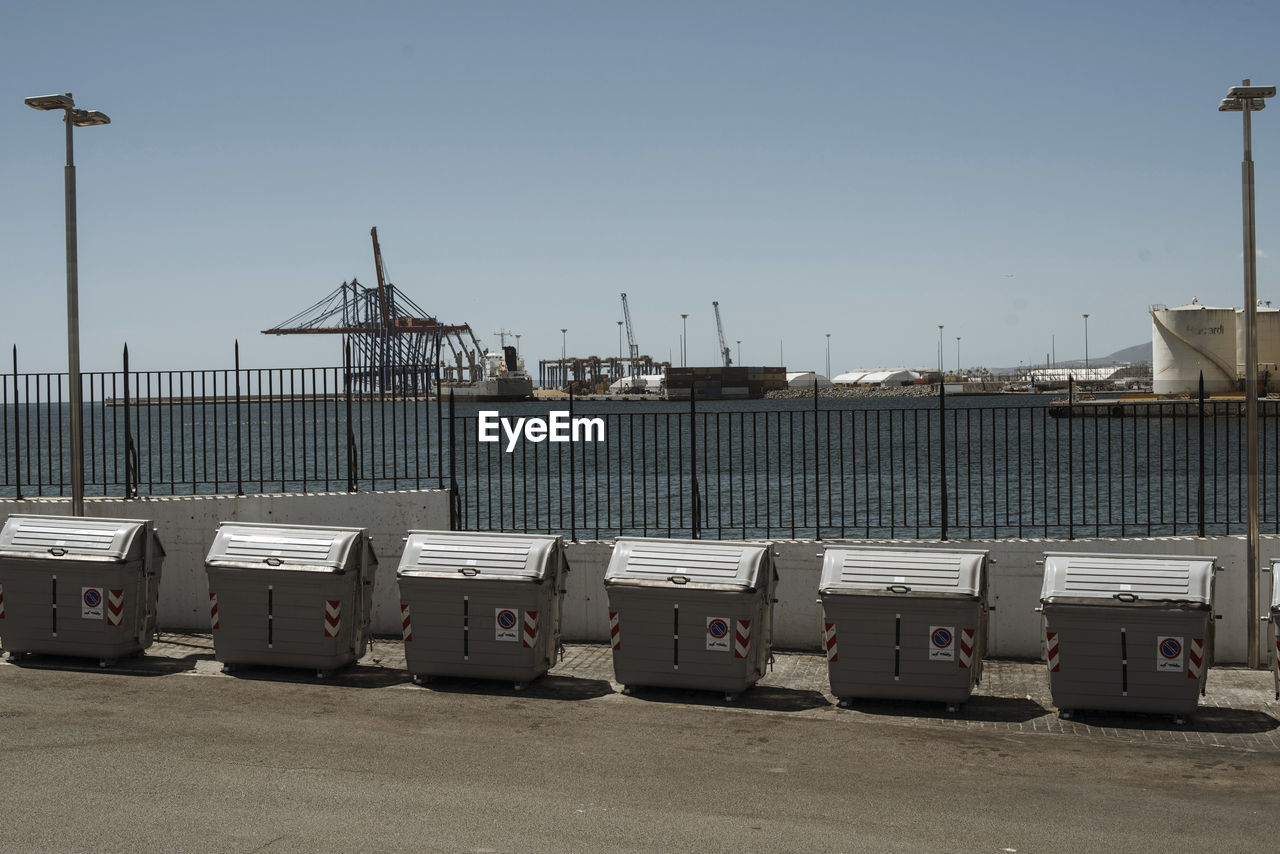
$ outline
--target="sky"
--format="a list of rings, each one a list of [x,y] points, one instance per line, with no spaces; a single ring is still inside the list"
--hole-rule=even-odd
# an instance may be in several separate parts
[[[487,345],[513,330],[528,364],[569,355],[617,354],[622,291],[627,293],[639,351],[680,363],[681,313],[687,313],[689,364],[719,363],[712,302],[718,300],[735,361],[825,372],[829,332],[831,373],[858,368],[937,366],[940,336],[945,365],[1002,367],[1082,358],[1086,324],[1091,358],[1150,341],[1150,305],[1242,305],[1241,116],[1215,110],[1231,84],[1280,82],[1280,5],[1273,2],[861,2],[558,2],[32,2],[8,0],[0,10],[0,135],[5,155],[0,161],[0,369],[9,370],[14,345],[22,372],[67,368],[62,122],[22,104],[25,96],[72,91],[78,106],[110,114],[110,126],[75,129],[82,368],[116,370],[126,342],[134,370],[228,368],[238,339],[243,366],[267,368],[341,363],[337,337],[261,335],[353,278],[376,284],[369,229],[376,225],[390,281],[442,323],[469,323]],[[1280,301],[1276,265],[1280,252],[1280,101],[1254,117],[1259,299]]]

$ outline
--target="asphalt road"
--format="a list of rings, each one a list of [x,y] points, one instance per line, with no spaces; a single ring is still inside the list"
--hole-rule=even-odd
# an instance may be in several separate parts
[[[721,708],[691,693],[625,697],[594,681],[575,691],[515,694],[506,685],[477,690],[471,682],[426,690],[397,681],[365,687],[285,681],[274,672],[224,676],[204,671],[143,676],[2,665],[0,674],[0,852],[635,851],[1138,851],[1273,850],[1279,837],[1276,757],[1241,750],[1185,745],[1134,745],[1061,734],[1014,734],[860,719],[831,707],[792,713]]]

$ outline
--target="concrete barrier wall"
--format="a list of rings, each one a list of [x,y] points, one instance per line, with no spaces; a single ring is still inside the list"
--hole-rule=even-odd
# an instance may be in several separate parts
[[[167,552],[160,598],[160,625],[171,630],[208,630],[208,590],[204,561],[219,521],[274,522],[285,524],[352,525],[369,528],[379,562],[374,596],[373,629],[376,634],[398,635],[400,620],[395,575],[407,530],[448,528],[447,492],[431,491],[149,498],[135,500],[87,499],[85,512],[91,516],[151,519]],[[991,554],[989,654],[996,657],[1037,658],[1041,655],[1038,604],[1043,568],[1037,563],[1045,551],[1216,556],[1221,567],[1216,583],[1217,640],[1216,659],[1220,664],[1246,662],[1245,538],[1239,537],[1188,537],[1078,540],[870,541],[844,540],[851,544],[987,549]],[[818,587],[824,546],[836,541],[774,541],[773,550],[780,578],[774,624],[774,644],[782,649],[819,650],[821,637]],[[603,643],[608,640],[608,603],[602,579],[613,549],[611,540],[568,543],[569,576],[561,629],[566,641]],[[0,513],[66,514],[70,508],[67,499],[0,500]],[[1262,537],[1261,554],[1264,567],[1280,554],[1280,536]],[[1270,573],[1264,573],[1263,614],[1270,599]]]

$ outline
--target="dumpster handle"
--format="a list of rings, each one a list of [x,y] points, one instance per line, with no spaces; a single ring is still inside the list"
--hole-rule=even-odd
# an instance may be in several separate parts
[[[1115,593],[1114,598],[1123,602],[1135,602],[1138,600],[1138,596],[1132,593]]]
[[[463,567],[458,570],[462,575],[469,577],[473,577],[479,574],[479,570],[474,567]]]
[[[690,579],[685,576],[679,576],[673,575],[668,578],[669,581],[675,584],[680,585],[687,584]]]
[[[68,551],[64,548],[58,547],[52,547],[48,549],[51,555],[57,556],[61,556],[65,555]]]
[[[906,593],[911,591],[911,587],[903,584],[895,584],[887,586],[887,589],[892,592],[901,593]]]
[[[265,563],[273,567],[277,567],[283,564],[281,559],[277,557],[269,557],[265,559]]]

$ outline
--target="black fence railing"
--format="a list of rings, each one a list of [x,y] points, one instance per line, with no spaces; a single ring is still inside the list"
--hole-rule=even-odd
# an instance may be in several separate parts
[[[641,535],[732,538],[1073,537],[1242,533],[1245,527],[1244,403],[1236,400],[1117,402],[1054,406],[1037,397],[844,399],[840,398],[739,402],[613,402],[575,401],[480,404],[355,394],[342,367],[136,372],[85,373],[85,494],[111,496],[372,490],[449,487],[455,528],[560,533],[572,538]],[[0,445],[4,450],[0,497],[64,496],[70,493],[69,418],[66,375],[19,372],[0,374]],[[1261,518],[1264,530],[1280,532],[1280,401],[1261,402]]]

